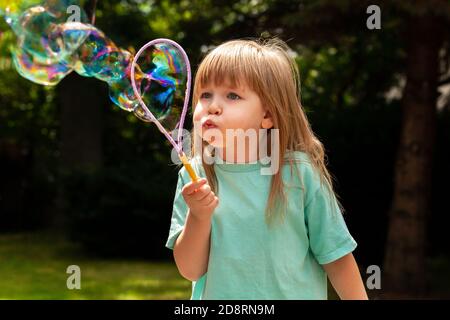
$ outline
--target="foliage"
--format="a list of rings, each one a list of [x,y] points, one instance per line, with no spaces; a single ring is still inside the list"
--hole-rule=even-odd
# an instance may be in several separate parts
[[[160,166],[144,160],[135,160],[118,167],[106,167],[94,173],[74,171],[64,179],[64,185],[67,196],[67,212],[69,219],[70,236],[72,240],[82,243],[87,250],[103,256],[126,257],[169,258],[170,252],[164,245],[167,237],[170,224],[172,193],[172,186],[177,182],[170,178],[170,170],[161,170]]]

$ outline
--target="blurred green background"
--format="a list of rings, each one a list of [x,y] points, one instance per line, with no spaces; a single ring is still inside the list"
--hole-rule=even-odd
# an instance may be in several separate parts
[[[235,38],[277,36],[286,41],[293,51],[300,69],[302,102],[314,130],[326,147],[330,169],[336,179],[336,189],[347,212],[346,222],[359,245],[355,253],[364,281],[371,275],[365,272],[369,265],[379,265],[382,271],[382,289],[367,290],[371,298],[450,298],[450,248],[446,232],[450,219],[447,195],[450,172],[450,56],[450,2],[445,0],[431,2],[331,0],[291,1],[270,0],[210,1],[179,1],[99,0],[96,9],[96,25],[120,47],[137,50],[149,40],[162,37],[176,40],[187,51],[194,72],[208,48]],[[190,295],[190,283],[178,274],[171,251],[164,247],[168,234],[178,168],[170,160],[171,146],[154,125],[144,123],[113,105],[109,98],[106,82],[71,74],[55,87],[40,86],[20,77],[13,67],[9,51],[16,38],[4,21],[0,23],[0,299],[187,299]],[[68,290],[66,267],[79,264],[82,272],[82,290]],[[366,10],[370,4],[377,4],[381,10],[381,29],[369,30],[365,24],[370,15]],[[93,0],[82,3],[87,9],[92,8]],[[192,125],[188,115],[186,129]],[[330,288],[330,298],[337,297]]]

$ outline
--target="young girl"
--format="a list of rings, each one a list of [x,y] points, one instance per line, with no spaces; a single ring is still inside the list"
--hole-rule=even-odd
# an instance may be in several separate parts
[[[174,251],[174,258],[181,275],[193,282],[192,299],[327,299],[327,275],[341,299],[368,299],[352,252],[357,245],[348,231],[332,186],[332,179],[325,165],[323,146],[312,131],[300,102],[299,72],[295,62],[290,56],[287,45],[278,38],[264,41],[235,40],[224,43],[210,52],[201,63],[195,78],[193,97],[193,167],[201,178],[193,183],[184,167],[180,170],[175,196],[169,237],[166,246]],[[244,131],[244,148],[236,142]],[[268,169],[267,159],[271,161],[271,175],[262,169]],[[259,138],[252,140],[250,132],[255,132]],[[267,156],[263,158],[261,150],[267,150]]]

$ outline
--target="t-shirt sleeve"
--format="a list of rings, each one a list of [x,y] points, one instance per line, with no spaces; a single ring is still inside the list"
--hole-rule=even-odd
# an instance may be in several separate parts
[[[334,195],[330,197],[330,193],[325,185],[321,185],[312,195],[305,207],[305,216],[311,250],[319,264],[326,264],[334,261],[342,257],[351,252],[356,248],[357,244],[349,232],[338,204]]]
[[[178,172],[178,180],[174,198],[172,215],[171,222],[168,239],[166,243],[166,248],[173,249],[175,243],[185,224],[186,217],[188,209],[187,205],[181,193],[182,189],[186,182],[185,182],[181,173],[183,168]]]

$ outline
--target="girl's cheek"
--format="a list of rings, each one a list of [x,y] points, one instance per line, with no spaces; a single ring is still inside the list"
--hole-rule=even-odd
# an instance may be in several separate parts
[[[194,113],[193,118],[194,123],[195,121],[199,121],[199,117],[197,113]]]
[[[201,112],[200,108],[196,107],[195,111],[194,109],[193,120],[196,121],[200,121],[201,119],[201,114],[200,110]]]

